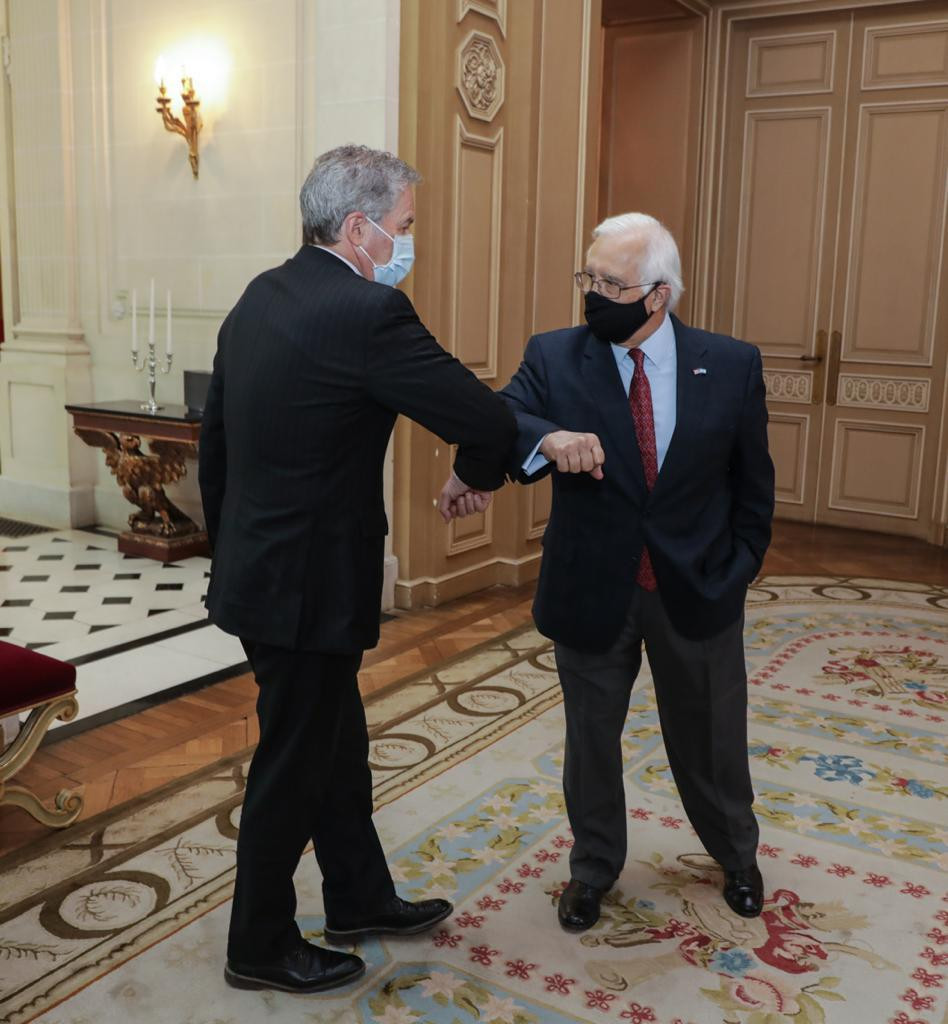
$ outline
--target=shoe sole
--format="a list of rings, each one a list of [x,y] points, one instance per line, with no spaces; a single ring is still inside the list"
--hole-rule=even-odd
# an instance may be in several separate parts
[[[755,918],[761,916],[762,910],[763,908],[752,912],[748,912],[737,909],[729,904],[728,905],[730,910],[738,916],[747,919]]]
[[[240,974],[225,966],[224,976],[226,983],[235,989],[248,990],[277,990],[295,994],[313,994],[347,985],[363,976],[366,969],[364,963],[360,970],[335,980],[304,986],[294,986],[281,984],[275,981],[268,981],[250,976]]]
[[[596,920],[588,924],[578,925],[565,922],[561,919],[558,919],[561,927],[565,932],[578,933],[586,931],[592,928],[599,921],[598,917]]]
[[[341,930],[325,929],[324,938],[326,942],[335,945],[344,945],[375,936],[384,936],[405,937],[420,934],[426,931],[450,917],[454,910],[453,906],[439,916],[424,923],[407,928],[374,928],[356,929],[345,931]]]

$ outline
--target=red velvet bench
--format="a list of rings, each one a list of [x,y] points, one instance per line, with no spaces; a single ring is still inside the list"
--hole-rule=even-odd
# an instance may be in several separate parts
[[[33,792],[19,785],[9,785],[8,781],[28,763],[54,720],[70,721],[77,714],[76,667],[33,651],[0,640],[0,718],[30,712],[18,735],[0,755],[0,805],[8,804],[21,807],[42,823],[51,827],[65,827],[75,821],[82,809],[83,800],[81,795],[64,790],[56,794],[55,809],[48,809]]]

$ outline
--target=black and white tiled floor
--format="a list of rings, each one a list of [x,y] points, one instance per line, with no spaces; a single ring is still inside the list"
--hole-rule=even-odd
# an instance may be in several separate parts
[[[171,688],[219,675],[244,663],[245,656],[237,640],[207,623],[203,605],[210,560],[198,557],[167,565],[152,560],[122,555],[117,550],[115,537],[103,532],[61,530],[12,539],[0,538],[0,638],[77,664],[80,720]]]

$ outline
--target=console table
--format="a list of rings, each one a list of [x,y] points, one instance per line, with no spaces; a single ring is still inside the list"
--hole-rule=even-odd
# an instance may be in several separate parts
[[[129,529],[119,535],[118,550],[126,554],[153,558],[165,563],[197,555],[209,555],[207,534],[166,496],[164,487],[185,477],[187,470],[186,459],[196,455],[201,425],[201,414],[181,405],[165,405],[153,414],[142,409],[140,402],[128,400],[84,405],[67,405],[66,410],[72,415],[75,433],[88,445],[104,449],[106,462],[126,499],[139,509],[129,516]],[[142,451],[143,442],[147,442],[149,451]]]

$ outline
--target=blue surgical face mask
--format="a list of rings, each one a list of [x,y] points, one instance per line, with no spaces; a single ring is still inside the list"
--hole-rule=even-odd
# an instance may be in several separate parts
[[[395,286],[403,280],[411,270],[414,262],[414,253],[413,236],[409,234],[400,234],[393,237],[370,218],[367,218],[371,224],[393,242],[393,250],[389,261],[384,264],[377,264],[363,247],[359,246],[364,255],[371,261],[374,269],[374,278],[376,282],[390,286]]]

